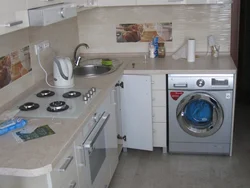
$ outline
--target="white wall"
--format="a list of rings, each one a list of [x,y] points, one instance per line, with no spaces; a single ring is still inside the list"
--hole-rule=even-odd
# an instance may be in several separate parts
[[[230,52],[231,15],[231,5],[188,5],[190,6],[182,5],[177,5],[175,6],[155,6],[133,7],[98,8],[82,12],[78,17],[79,33],[80,42],[85,42],[90,45],[90,49],[86,50],[81,50],[90,53],[111,53],[118,52],[122,53],[129,52],[147,52],[148,43],[116,43],[116,33],[115,28],[117,24],[124,23],[140,23],[173,22],[173,42],[166,43],[167,52],[172,52],[179,48],[183,43],[186,37],[191,37],[196,39],[197,43],[197,51],[202,52],[207,51],[207,36],[212,34],[216,36],[221,46],[221,51]]]

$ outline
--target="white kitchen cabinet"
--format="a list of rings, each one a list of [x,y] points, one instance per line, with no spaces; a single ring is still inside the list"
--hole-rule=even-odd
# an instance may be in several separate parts
[[[166,90],[153,90],[152,92],[152,96],[153,106],[160,107],[166,107]]]
[[[136,4],[136,0],[98,0],[98,6],[102,7],[109,6],[135,6]]]
[[[167,146],[166,134],[167,130],[166,127],[166,123],[153,123],[153,146],[156,147],[163,147],[163,148]]]
[[[78,179],[76,162],[76,158],[74,148],[74,146],[71,146],[66,152],[62,158],[58,163],[51,173],[51,181],[53,188],[55,187],[56,188],[67,188],[73,185],[77,188],[78,188]]]
[[[166,75],[152,75],[152,90],[162,90],[166,91]]]
[[[76,139],[74,143],[75,156],[77,171],[78,179],[78,183],[80,188],[89,188],[88,182],[89,174],[85,173],[88,171],[84,168],[86,168],[86,162],[84,156],[83,145],[83,136],[82,132],[80,132]]]
[[[166,75],[152,75],[152,91],[153,119],[153,146],[156,147],[162,147],[163,149],[163,153],[167,153],[167,114],[166,89]]]
[[[110,115],[110,117],[107,124],[106,131],[106,140],[107,152],[107,156],[109,161],[110,173],[110,175],[111,179],[113,175],[118,164],[118,152],[117,147],[118,149],[117,132],[117,121],[116,104],[117,106],[116,97],[116,91],[115,87],[113,88],[112,88],[108,97],[105,101],[104,103],[106,107],[105,108],[105,112],[108,112]]]
[[[186,2],[186,0],[156,0],[158,1],[154,0],[137,0],[137,5],[172,5],[185,4]]]
[[[218,0],[186,0],[186,4],[216,4]]]
[[[153,107],[153,122],[158,122],[163,123],[165,122],[166,124],[166,107]]]
[[[79,11],[90,9],[96,7],[97,7],[98,3],[98,0],[63,0],[67,3],[71,3],[75,4],[78,8]]]
[[[153,144],[152,121],[152,110],[151,77],[150,75],[123,75],[122,82],[124,83],[124,87],[121,91],[121,102],[122,116],[122,120],[124,135],[126,135],[126,141],[123,146],[124,147],[143,150],[147,150],[152,151],[153,149]]]
[[[118,156],[121,152],[123,147],[124,140],[126,140],[126,136],[125,138],[124,135],[122,127],[122,122],[121,105],[121,91],[124,85],[124,83],[120,80],[116,83],[115,87],[116,93],[116,109],[117,125],[117,133],[118,149]]]
[[[65,1],[63,0],[27,0],[27,8],[30,9],[40,7],[51,5],[55,4],[62,3]]]
[[[0,12],[0,35],[1,35],[12,32],[18,30],[28,27],[29,27],[28,15],[26,0],[3,0],[1,1]]]

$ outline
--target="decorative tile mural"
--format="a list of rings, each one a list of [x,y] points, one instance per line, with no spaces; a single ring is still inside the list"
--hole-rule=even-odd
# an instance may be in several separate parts
[[[158,36],[160,42],[171,41],[173,40],[172,35],[172,25],[171,21],[166,23],[154,23],[134,24],[119,24],[116,28],[116,37],[117,43],[136,42],[148,42],[152,41],[152,38]]]
[[[19,50],[13,52],[5,56],[1,57],[0,58],[0,88],[2,88],[7,85],[23,76],[24,75],[31,71],[31,62],[30,57],[29,46],[27,46]]]

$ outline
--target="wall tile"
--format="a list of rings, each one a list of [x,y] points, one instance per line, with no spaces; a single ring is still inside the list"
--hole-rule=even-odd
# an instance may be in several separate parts
[[[231,5],[181,5],[179,6],[154,6],[132,7],[97,8],[80,13],[78,17],[79,33],[80,42],[87,42],[91,47],[87,50],[82,48],[82,52],[95,53],[110,53],[119,52],[123,53],[130,52],[147,52],[148,43],[130,43],[122,44],[116,43],[115,34],[115,25],[122,23],[143,23],[166,22],[173,22],[173,43],[166,43],[167,52],[173,52],[181,46],[188,37],[195,38],[197,42],[197,51],[202,52],[207,52],[207,36],[212,34],[216,37],[221,47],[221,51],[226,52],[230,52],[231,14]]]

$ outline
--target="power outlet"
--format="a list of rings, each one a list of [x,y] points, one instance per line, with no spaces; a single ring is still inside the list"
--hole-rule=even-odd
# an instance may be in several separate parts
[[[38,53],[39,53],[50,47],[50,44],[48,40],[41,42],[35,45],[34,46],[35,50],[35,54],[38,55]]]

